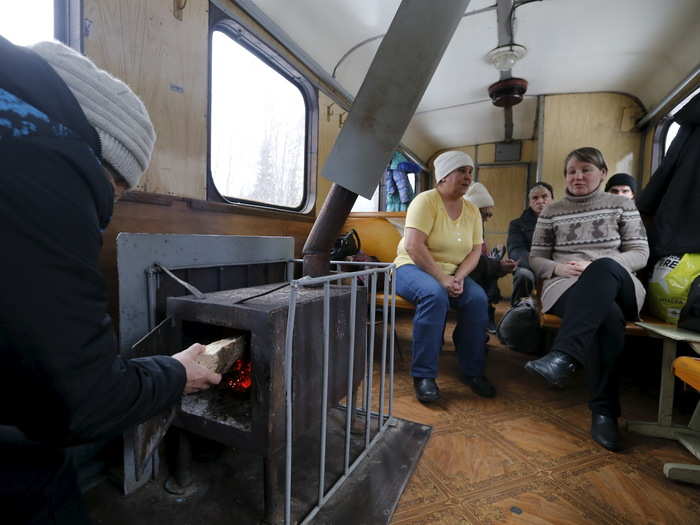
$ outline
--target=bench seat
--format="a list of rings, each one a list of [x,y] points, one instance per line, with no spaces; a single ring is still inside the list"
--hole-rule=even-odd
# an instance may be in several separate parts
[[[700,391],[700,358],[686,357],[680,357],[674,360],[673,368],[675,376],[696,390]]]
[[[675,430],[672,436],[696,457],[700,459],[700,403],[699,401],[687,427],[674,426]],[[700,359],[691,357],[678,357],[673,362],[673,373],[681,380],[695,389],[700,391]],[[680,463],[665,463],[663,469],[665,476],[669,479],[689,483],[700,484],[700,465]]]
[[[540,315],[540,325],[545,328],[558,329],[561,325],[561,318],[555,315],[545,313]],[[646,329],[637,325],[633,322],[627,322],[625,326],[625,334],[633,336],[648,336],[649,334]],[[667,324],[660,320],[642,313],[641,320],[648,323],[659,324]]]
[[[415,310],[415,306],[411,303],[402,297],[398,295],[396,297],[396,309],[401,310],[407,310],[411,311]],[[382,307],[384,302],[384,293],[376,293],[376,304],[378,307]],[[389,296],[388,301],[389,308],[391,305],[391,296]]]

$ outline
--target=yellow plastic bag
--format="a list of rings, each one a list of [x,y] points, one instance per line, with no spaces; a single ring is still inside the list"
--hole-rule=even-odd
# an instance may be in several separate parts
[[[652,276],[649,283],[648,303],[652,314],[669,323],[677,324],[680,311],[686,303],[691,284],[696,277],[700,275],[700,254],[685,254],[681,257],[675,256],[668,256],[661,259],[655,264]]]

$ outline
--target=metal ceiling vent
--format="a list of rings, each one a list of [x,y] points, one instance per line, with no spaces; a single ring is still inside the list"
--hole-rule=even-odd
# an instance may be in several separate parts
[[[528,83],[525,79],[519,78],[508,78],[495,82],[488,87],[488,93],[494,105],[500,107],[510,107],[519,104],[523,99],[524,95],[527,91]]]

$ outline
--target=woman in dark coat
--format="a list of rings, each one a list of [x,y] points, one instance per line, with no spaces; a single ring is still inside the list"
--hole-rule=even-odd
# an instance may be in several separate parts
[[[71,49],[54,42],[38,44],[36,52],[16,46],[0,36],[0,230],[3,246],[0,269],[3,281],[0,296],[0,399],[0,511],[4,523],[60,523],[77,525],[88,522],[72,466],[64,447],[114,437],[172,406],[184,394],[220,381],[220,377],[195,364],[194,359],[205,347],[198,345],[176,355],[129,360],[118,355],[110,318],[107,314],[105,285],[98,266],[103,232],[112,215],[115,189],[133,187],[147,166],[156,136],[145,108],[135,94],[126,86]],[[71,70],[71,86],[59,75]]]

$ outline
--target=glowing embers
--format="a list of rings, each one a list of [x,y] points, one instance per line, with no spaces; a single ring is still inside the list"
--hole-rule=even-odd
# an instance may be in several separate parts
[[[229,372],[225,373],[222,378],[222,384],[225,389],[238,393],[245,393],[252,387],[252,363],[249,359],[241,358],[234,362]]]

